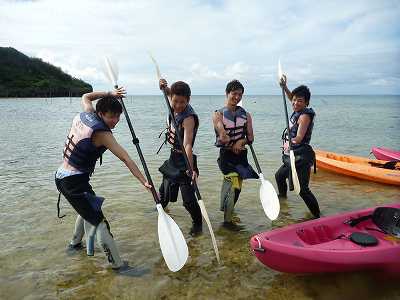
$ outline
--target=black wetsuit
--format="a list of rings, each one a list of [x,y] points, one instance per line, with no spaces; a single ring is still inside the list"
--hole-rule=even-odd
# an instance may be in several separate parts
[[[296,169],[300,185],[300,195],[311,212],[316,217],[320,217],[320,211],[317,199],[316,198],[309,188],[309,184],[311,169],[315,161],[315,153],[310,145],[309,145],[311,138],[314,121],[315,112],[310,108],[306,108],[299,112],[293,112],[290,121],[292,125],[290,129],[290,138],[295,138],[297,135],[298,126],[297,121],[302,114],[309,114],[311,121],[304,137],[300,144],[292,145],[295,156],[296,165]],[[275,174],[275,176],[280,196],[286,196],[287,190],[287,185],[286,180],[289,176],[290,172],[290,159],[288,154],[283,154],[282,157],[283,165],[279,168]],[[285,132],[282,137],[285,141]]]
[[[195,191],[191,182],[191,178],[186,174],[187,167],[177,138],[171,128],[171,121],[169,120],[167,136],[166,135],[167,140],[172,146],[172,147],[169,159],[165,161],[159,170],[163,175],[163,180],[159,189],[161,202],[163,207],[167,206],[169,202],[176,202],[177,200],[179,188],[180,189],[183,201],[183,205],[192,217],[193,223],[196,226],[202,226],[202,217],[200,208],[195,195]],[[199,124],[198,117],[191,106],[188,104],[185,110],[176,116],[176,119],[181,137],[182,142],[184,135],[183,121],[188,117],[193,116],[195,120],[195,127],[193,135],[193,145],[195,140],[196,135]],[[197,167],[197,157],[193,154],[194,171],[199,175],[199,171]]]

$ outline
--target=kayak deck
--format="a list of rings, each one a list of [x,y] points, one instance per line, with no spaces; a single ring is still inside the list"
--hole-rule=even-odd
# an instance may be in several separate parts
[[[292,273],[309,273],[354,271],[365,269],[370,269],[400,272],[400,239],[384,233],[375,225],[371,219],[363,221],[352,228],[346,221],[373,213],[373,208],[364,210],[341,214],[309,221],[257,234],[250,239],[250,244],[254,254],[263,264],[278,271]],[[374,246],[362,246],[350,240],[352,233],[361,233],[377,238],[378,244]],[[395,204],[390,206],[399,208],[400,204]]]

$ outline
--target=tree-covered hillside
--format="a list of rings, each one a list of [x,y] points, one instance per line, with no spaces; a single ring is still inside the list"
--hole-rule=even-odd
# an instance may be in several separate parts
[[[64,72],[59,68],[45,62],[38,58],[32,58],[27,56],[13,48],[9,47],[0,47],[0,97],[55,97],[80,96],[85,93],[92,91],[92,86],[79,79],[74,78]]]

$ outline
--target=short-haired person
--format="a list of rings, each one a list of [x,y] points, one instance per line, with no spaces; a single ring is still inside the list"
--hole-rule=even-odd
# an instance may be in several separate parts
[[[288,90],[286,77],[284,74],[279,84],[284,90],[292,105],[293,111],[289,120],[289,134],[286,130],[282,136],[283,142],[283,153],[282,158],[283,164],[278,170],[275,175],[280,197],[286,197],[287,193],[287,187],[286,180],[289,176],[290,168],[289,148],[288,137],[292,142],[292,146],[296,159],[296,168],[300,186],[300,195],[315,218],[320,218],[320,211],[317,199],[309,188],[309,184],[311,168],[315,160],[315,153],[310,144],[314,124],[315,114],[314,110],[308,107],[311,95],[309,88],[303,85],[299,86],[292,91]]]
[[[101,207],[104,198],[97,196],[89,183],[90,177],[94,171],[96,163],[99,158],[101,163],[102,154],[108,149],[124,163],[130,171],[148,191],[151,187],[127,152],[115,139],[111,130],[119,123],[122,107],[118,99],[125,96],[125,91],[122,87],[112,92],[93,92],[82,95],[83,112],[75,116],[64,146],[63,157],[63,162],[56,172],[55,181],[57,188],[65,197],[78,214],[75,225],[75,231],[69,245],[69,250],[78,250],[83,248],[81,240],[86,233],[86,244],[88,256],[94,255],[94,237],[96,236],[99,245],[106,255],[113,269],[119,270],[128,265],[122,261],[110,230],[110,226],[103,214]],[[98,99],[95,110],[92,103]]]
[[[240,106],[237,105],[242,98],[244,91],[243,85],[237,80],[232,80],[227,85],[225,91],[226,97],[224,107],[214,112],[212,118],[216,136],[215,146],[220,148],[219,157],[217,161],[220,169],[223,174],[223,181],[221,191],[220,206],[220,210],[224,212],[224,226],[234,230],[238,228],[234,221],[234,208],[239,198],[242,186],[243,179],[258,178],[257,174],[248,162],[246,144],[251,144],[254,139],[252,120],[250,113]]]
[[[163,175],[163,180],[159,189],[161,202],[164,208],[170,202],[176,202],[180,188],[184,207],[189,213],[192,219],[192,225],[189,235],[196,236],[202,233],[202,217],[200,207],[197,201],[192,181],[197,179],[199,172],[197,166],[197,161],[196,156],[193,152],[193,148],[199,125],[199,118],[190,104],[191,91],[189,85],[182,81],[177,81],[169,88],[165,79],[160,79],[159,83],[160,89],[165,89],[169,99],[183,144],[184,149],[188,158],[191,170],[193,175],[191,179],[188,175],[187,168],[180,144],[179,143],[173,123],[170,117],[168,117],[167,127],[166,140],[171,146],[171,150],[169,159],[165,161],[159,170]]]

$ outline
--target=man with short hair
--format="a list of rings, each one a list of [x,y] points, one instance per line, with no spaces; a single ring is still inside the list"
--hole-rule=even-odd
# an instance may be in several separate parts
[[[289,119],[289,133],[286,128],[282,136],[283,144],[282,158],[283,164],[277,171],[275,175],[280,197],[286,197],[287,193],[287,187],[286,180],[289,176],[290,170],[289,145],[288,140],[290,137],[292,144],[292,149],[296,157],[295,164],[300,185],[300,196],[304,201],[308,208],[315,218],[320,218],[320,210],[318,202],[316,198],[309,188],[309,184],[311,168],[315,161],[315,153],[310,144],[314,125],[315,112],[309,105],[311,94],[308,86],[300,85],[291,92],[287,86],[287,79],[284,74],[280,81],[280,85],[284,90],[290,101],[293,109],[293,112]]]
[[[103,214],[101,207],[104,198],[97,196],[89,183],[90,177],[94,171],[96,163],[99,158],[101,163],[102,154],[108,149],[123,162],[148,191],[151,187],[127,152],[115,139],[111,131],[119,122],[122,111],[122,106],[118,99],[125,96],[125,89],[121,87],[112,92],[93,92],[82,95],[83,112],[75,116],[64,147],[62,164],[57,171],[55,181],[57,188],[65,197],[78,214],[76,221],[74,234],[69,246],[69,250],[77,250],[83,248],[81,241],[85,232],[86,238],[87,255],[94,256],[94,239],[96,235],[99,245],[105,253],[113,269],[120,270],[127,265],[122,262],[108,223]],[[95,110],[92,103],[98,99]]]
[[[192,178],[188,177],[188,172],[186,164],[173,122],[168,116],[166,140],[171,146],[171,151],[169,159],[165,161],[159,170],[163,175],[163,180],[159,189],[162,206],[165,208],[169,202],[176,202],[178,195],[178,190],[180,189],[184,206],[191,216],[192,220],[192,226],[189,232],[190,235],[195,236],[202,234],[202,217],[200,207],[197,201],[192,181],[196,180],[199,173],[197,166],[197,158],[193,151],[195,140],[199,125],[199,119],[193,108],[189,103],[191,94],[190,88],[188,84],[182,81],[177,81],[169,88],[165,79],[160,79],[159,85],[160,89],[164,89],[168,95],[172,111],[173,111],[184,150],[188,158],[192,174]]]
[[[240,229],[234,221],[234,208],[239,198],[242,186],[243,179],[259,178],[257,174],[248,162],[246,144],[252,144],[254,137],[251,114],[237,104],[241,101],[244,91],[244,86],[237,80],[233,80],[227,84],[225,92],[226,96],[224,107],[214,112],[212,118],[216,136],[215,146],[220,148],[219,157],[217,161],[220,169],[224,176],[221,191],[220,210],[224,212],[224,227],[234,230]]]

